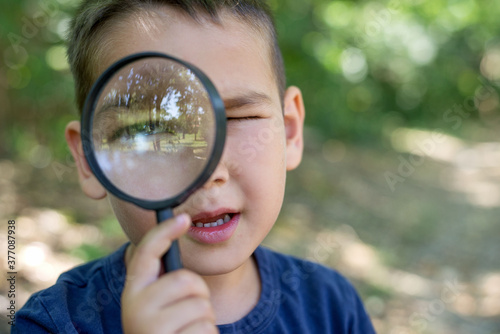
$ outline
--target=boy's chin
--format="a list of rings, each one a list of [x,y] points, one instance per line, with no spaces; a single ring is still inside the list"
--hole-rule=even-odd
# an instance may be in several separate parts
[[[183,255],[183,262],[184,268],[188,269],[202,276],[215,276],[228,274],[242,267],[251,258],[240,258],[236,256],[231,256],[228,251],[227,254],[220,255],[210,254],[206,254],[202,256],[191,257],[191,256],[187,254]]]
[[[201,269],[200,266],[197,266],[193,268],[189,267],[185,267],[185,268],[194,272],[201,276],[205,277],[209,277],[222,276],[230,273],[234,271],[234,270],[218,268],[213,266],[209,268],[203,265]]]
[[[191,263],[191,261],[184,261],[183,264],[185,268],[190,270],[202,276],[215,276],[224,275],[232,272],[240,266],[236,265],[231,265],[224,263],[221,261],[217,261],[217,262],[209,260],[205,261],[201,260],[199,261],[195,261],[195,263]]]

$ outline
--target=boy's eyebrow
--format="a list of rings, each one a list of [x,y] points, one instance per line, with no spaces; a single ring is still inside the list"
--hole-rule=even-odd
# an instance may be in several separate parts
[[[229,110],[238,109],[246,106],[250,106],[262,104],[272,105],[272,99],[267,94],[254,91],[253,91],[234,97],[228,98],[223,100],[226,111]],[[111,101],[101,106],[99,112],[97,113],[97,117],[102,117],[114,111],[115,108],[124,108],[128,109],[128,106],[124,105],[120,105],[117,101]]]
[[[263,93],[253,91],[234,97],[224,99],[224,103],[226,111],[228,110],[241,108],[245,106],[251,105],[264,104],[272,104],[272,99],[267,95]]]

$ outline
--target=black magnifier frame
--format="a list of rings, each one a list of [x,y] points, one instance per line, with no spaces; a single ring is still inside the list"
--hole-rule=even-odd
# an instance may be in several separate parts
[[[81,135],[83,151],[90,168],[97,179],[111,194],[123,200],[134,204],[142,208],[156,211],[158,223],[173,217],[172,209],[179,205],[208,180],[218,164],[224,149],[226,133],[226,117],[224,104],[214,85],[206,75],[194,65],[166,54],[157,52],[143,52],[130,55],[119,60],[103,72],[93,85],[86,99],[81,116]],[[97,161],[92,137],[94,112],[102,92],[109,81],[120,69],[134,62],[145,58],[163,58],[177,63],[187,68],[194,74],[204,87],[209,97],[214,112],[215,136],[212,151],[208,156],[208,161],[204,168],[194,181],[183,191],[172,197],[161,200],[146,200],[131,196],[118,188],[108,179]],[[176,239],[164,258],[165,271],[169,271],[181,268],[180,255]]]

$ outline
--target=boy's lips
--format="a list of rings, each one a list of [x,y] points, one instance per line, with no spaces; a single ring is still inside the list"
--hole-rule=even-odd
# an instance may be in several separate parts
[[[195,215],[192,219],[192,224],[187,233],[191,238],[199,242],[204,243],[212,244],[226,241],[230,238],[236,229],[240,218],[240,213],[230,209],[221,209],[211,212],[205,212]]]

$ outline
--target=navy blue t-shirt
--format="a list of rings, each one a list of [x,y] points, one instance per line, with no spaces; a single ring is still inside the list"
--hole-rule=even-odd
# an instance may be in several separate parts
[[[351,284],[335,271],[320,265],[275,252],[260,246],[254,253],[262,283],[261,295],[258,303],[249,314],[237,322],[218,326],[221,333],[255,334],[262,333],[335,333],[370,334],[375,332],[360,299]],[[54,286],[33,294],[25,305],[16,315],[16,325],[12,327],[12,333],[46,333],[63,334],[86,333],[121,333],[120,299],[124,284],[126,271],[124,260],[125,244],[109,256],[80,266],[62,274]]]

